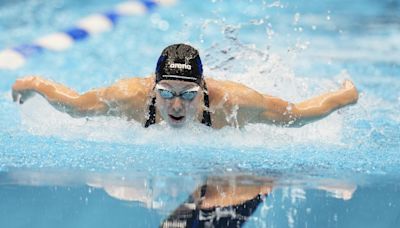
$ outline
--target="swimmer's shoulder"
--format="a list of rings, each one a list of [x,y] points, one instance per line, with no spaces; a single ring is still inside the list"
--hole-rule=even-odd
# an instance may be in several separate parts
[[[239,82],[232,81],[228,80],[219,80],[211,78],[206,78],[206,82],[210,96],[217,97],[238,95],[239,96],[247,93],[256,92],[255,90]]]
[[[153,75],[148,77],[133,77],[121,79],[111,86],[120,92],[122,92],[130,94],[137,94],[139,93],[145,95],[149,94],[153,89],[154,85],[154,79]]]
[[[232,100],[232,95],[236,93],[237,87],[240,87],[240,84],[238,83],[226,80],[219,80],[211,78],[207,78],[205,79],[208,91],[210,102],[211,107],[214,108],[230,108]]]
[[[152,94],[153,89],[154,85],[154,77],[136,77],[124,78],[117,81],[107,89],[107,97],[109,97],[109,100],[117,101],[119,111],[121,112],[121,115],[125,116],[129,119],[133,119],[139,122],[143,122],[147,108],[147,103]]]
[[[220,90],[225,90],[228,92],[238,89],[241,90],[246,89],[250,89],[251,91],[251,88],[239,82],[237,82],[229,80],[220,80],[212,78],[206,78],[205,80],[207,84],[208,88],[210,88]]]
[[[210,103],[212,107],[222,107],[226,109],[230,109],[235,106],[238,105],[242,107],[250,107],[257,106],[257,103],[261,103],[263,100],[263,95],[257,91],[239,82],[232,81],[226,80],[206,79],[206,81],[208,88]]]
[[[116,80],[116,85],[123,86],[135,87],[140,88],[145,88],[150,87],[150,89],[152,89],[151,87],[154,83],[154,77],[150,76],[146,77],[132,77],[120,79],[117,82]]]

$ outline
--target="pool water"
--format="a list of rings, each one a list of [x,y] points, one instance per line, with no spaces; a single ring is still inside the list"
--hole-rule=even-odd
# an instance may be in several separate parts
[[[219,189],[219,197],[250,200],[258,188],[270,188],[271,192],[254,210],[242,225],[246,227],[400,227],[400,114],[400,61],[400,2],[392,0],[378,1],[367,0],[345,1],[258,1],[254,0],[232,1],[194,1],[180,1],[171,6],[157,8],[145,15],[121,18],[113,30],[77,43],[65,52],[45,52],[32,56],[21,69],[0,71],[0,227],[157,227],[173,216],[179,206],[190,200],[189,196],[204,184]],[[153,72],[158,55],[166,45],[180,42],[188,43],[198,48],[203,59],[206,77],[238,81],[265,93],[296,102],[326,91],[337,89],[345,78],[353,80],[361,94],[357,104],[337,111],[319,121],[300,128],[284,128],[253,123],[243,129],[227,128],[212,130],[196,124],[185,129],[175,130],[163,125],[143,129],[141,124],[116,118],[104,117],[75,119],[54,109],[37,95],[22,106],[11,101],[10,89],[15,79],[27,75],[39,75],[64,84],[80,92],[111,84],[120,78],[148,76]],[[41,36],[68,28],[81,18],[93,13],[106,11],[122,1],[115,0],[97,1],[35,1],[22,0],[0,2],[0,49],[27,43]]]

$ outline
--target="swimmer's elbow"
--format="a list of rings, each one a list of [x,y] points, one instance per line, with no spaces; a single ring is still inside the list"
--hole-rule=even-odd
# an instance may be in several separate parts
[[[105,115],[108,111],[108,105],[106,104],[97,97],[92,95],[92,94],[87,93],[82,95],[78,96],[70,101],[69,103],[63,104],[58,105],[58,107],[62,109],[61,110],[69,115],[74,118],[86,117],[91,116]]]
[[[296,104],[291,104],[291,108],[286,110],[282,112],[276,113],[277,114],[271,116],[274,124],[277,125],[284,127],[295,128],[299,128],[312,122],[316,120],[315,118],[311,118],[305,113],[296,106]]]
[[[285,126],[288,127],[298,128],[314,122],[319,120],[329,115],[332,111],[325,107],[315,108],[308,108],[310,109],[300,107],[296,104],[294,104],[292,110],[288,116],[287,122],[286,122]]]

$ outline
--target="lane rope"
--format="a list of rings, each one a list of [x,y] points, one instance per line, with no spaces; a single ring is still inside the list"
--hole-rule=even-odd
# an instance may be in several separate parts
[[[21,45],[0,51],[0,69],[14,70],[23,66],[28,58],[35,55],[48,50],[61,52],[71,47],[76,42],[87,39],[91,36],[110,31],[116,26],[120,18],[130,16],[143,15],[151,12],[160,6],[166,6],[174,4],[177,0],[137,0],[119,3],[114,9],[100,13],[93,14],[83,18],[80,20],[73,26],[60,32],[46,35],[35,40],[31,43]]]

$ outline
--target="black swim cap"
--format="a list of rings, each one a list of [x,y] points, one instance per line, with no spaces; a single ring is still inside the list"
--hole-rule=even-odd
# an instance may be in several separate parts
[[[161,55],[158,60],[156,70],[155,72],[156,76],[156,84],[162,80],[176,80],[194,82],[201,86],[203,79],[203,72],[201,60],[198,51],[194,48],[188,45],[184,44],[175,44],[169,46],[162,51]]]

